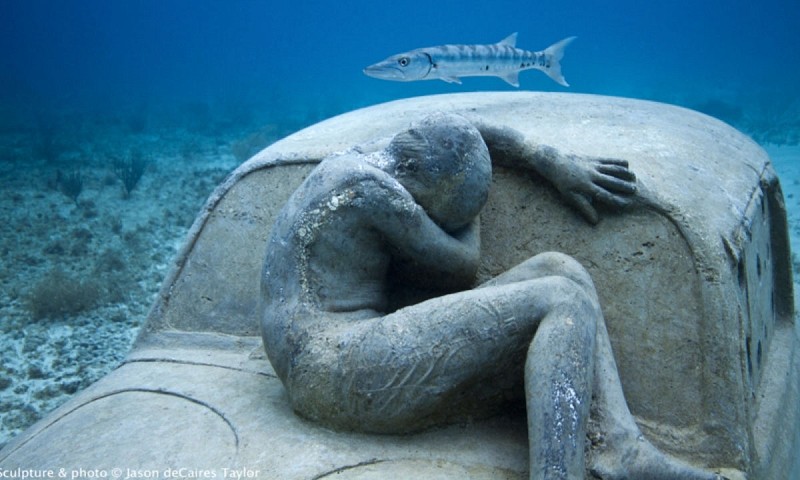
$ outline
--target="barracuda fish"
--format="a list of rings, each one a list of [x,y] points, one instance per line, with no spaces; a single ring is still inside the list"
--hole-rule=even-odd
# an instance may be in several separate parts
[[[556,43],[542,51],[534,52],[516,48],[517,33],[513,33],[498,43],[486,45],[445,45],[418,49],[395,55],[364,69],[366,75],[384,80],[405,81],[440,79],[450,83],[461,84],[460,77],[475,76],[498,76],[513,86],[519,87],[518,75],[520,71],[531,69],[541,70],[556,82],[564,86],[569,86],[561,72],[560,60],[563,56],[565,47],[577,37],[570,37]]]

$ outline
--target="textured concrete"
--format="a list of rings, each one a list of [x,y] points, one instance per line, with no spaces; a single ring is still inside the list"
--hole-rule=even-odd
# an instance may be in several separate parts
[[[606,215],[594,228],[562,204],[554,191],[540,181],[497,169],[489,202],[482,215],[482,277],[492,276],[539,252],[553,249],[574,256],[590,271],[600,295],[627,400],[647,436],[660,448],[699,466],[726,468],[731,478],[775,479],[800,475],[794,460],[800,422],[798,332],[796,328],[783,194],[765,152],[757,145],[726,125],[695,112],[654,103],[593,96],[517,92],[455,95],[410,99],[360,110],[322,122],[274,144],[237,169],[216,191],[197,220],[133,352],[123,366],[30,429],[0,452],[0,467],[228,468],[259,470],[263,478],[322,478],[335,471],[338,478],[380,478],[412,472],[428,478],[524,478],[527,465],[525,420],[513,416],[404,437],[339,434],[302,421],[291,413],[281,386],[262,354],[255,310],[265,241],[277,211],[315,163],[330,153],[362,143],[364,150],[385,146],[390,136],[432,110],[454,111],[514,127],[533,140],[571,153],[627,159],[640,182],[641,201],[622,215]]]

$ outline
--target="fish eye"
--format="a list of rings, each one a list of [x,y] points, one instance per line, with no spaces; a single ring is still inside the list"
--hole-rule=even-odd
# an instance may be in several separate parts
[[[410,62],[410,61],[409,57],[401,57],[398,61],[399,65],[402,67],[406,67]]]

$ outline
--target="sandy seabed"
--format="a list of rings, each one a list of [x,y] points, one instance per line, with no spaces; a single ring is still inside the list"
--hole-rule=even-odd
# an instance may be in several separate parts
[[[1,136],[0,185],[0,249],[3,258],[0,267],[0,410],[0,448],[35,421],[116,367],[127,353],[197,212],[215,186],[249,154],[293,130],[272,127],[254,133],[242,132],[219,136],[179,129],[130,135],[115,128],[96,131],[90,147],[61,153],[57,160],[36,159],[27,135],[12,132]],[[800,253],[800,146],[765,146],[780,177],[789,214],[792,250]],[[133,151],[147,159],[147,167],[133,190],[127,195],[112,160],[132,155]],[[83,187],[75,202],[63,188],[63,177],[79,171]],[[800,262],[793,259],[795,271],[800,270]]]
[[[249,155],[289,132],[270,126],[219,135],[185,129],[165,129],[161,132],[132,134],[117,125],[91,126],[91,139],[79,146],[60,144],[57,158],[41,158],[30,132],[8,132],[0,134],[0,183],[2,190],[0,197],[0,357],[0,448],[35,421],[116,367],[128,352],[195,217],[214,187]],[[118,166],[134,157],[144,158],[146,167],[132,191],[126,192]],[[77,199],[65,186],[68,175],[78,175],[82,183]]]

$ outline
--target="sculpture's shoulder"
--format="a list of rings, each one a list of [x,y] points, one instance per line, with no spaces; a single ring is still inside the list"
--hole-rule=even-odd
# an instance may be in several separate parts
[[[333,202],[334,211],[339,206],[389,208],[391,203],[399,200],[405,203],[413,200],[412,196],[400,182],[385,169],[385,165],[379,155],[364,155],[356,153],[330,156],[325,159],[315,168],[294,195],[309,200],[308,205]]]
[[[272,228],[270,245],[276,242],[284,247],[291,244],[303,245],[326,240],[322,237],[340,236],[342,232],[351,232],[359,224],[380,222],[384,215],[413,203],[413,197],[398,181],[363,155],[354,153],[328,157],[320,162],[307,176],[285,204]],[[305,239],[299,242],[288,239],[298,240],[298,236]]]
[[[314,171],[318,175],[327,175],[337,179],[351,183],[366,180],[379,180],[386,181],[392,178],[386,168],[388,164],[387,156],[381,152],[377,152],[370,154],[365,154],[354,150],[351,150],[346,152],[335,154],[323,159]]]

